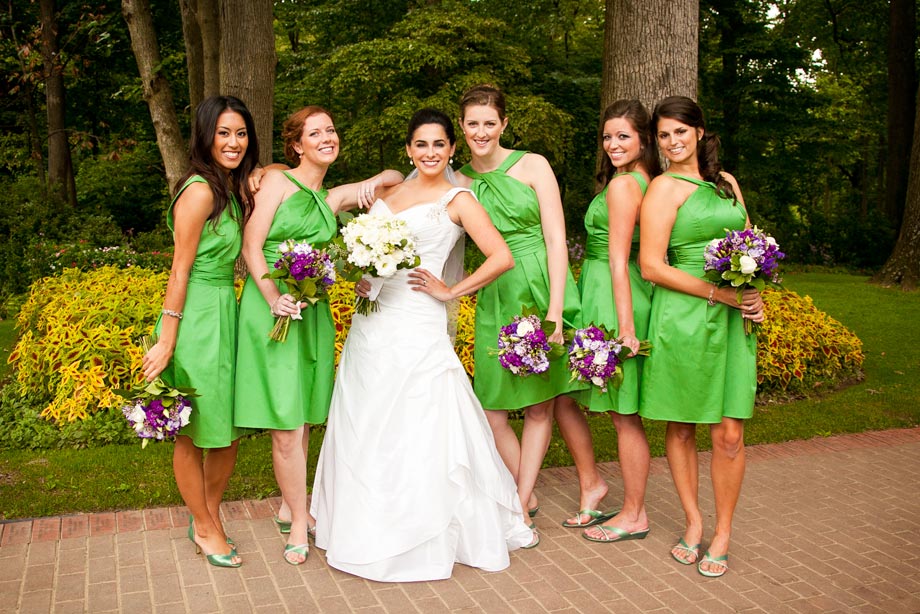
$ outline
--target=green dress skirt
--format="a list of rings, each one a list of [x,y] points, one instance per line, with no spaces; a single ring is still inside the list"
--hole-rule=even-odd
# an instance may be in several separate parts
[[[514,315],[521,315],[522,307],[535,307],[544,318],[549,305],[549,277],[546,246],[543,238],[538,200],[534,189],[505,174],[526,152],[514,151],[495,171],[479,174],[468,164],[459,171],[473,179],[471,188],[510,248],[515,261],[515,267],[478,291],[475,316],[474,377],[474,391],[485,409],[508,410],[524,408],[576,390],[583,390],[587,385],[571,381],[565,357],[551,361],[549,370],[543,374],[520,377],[501,367],[496,354],[500,327],[510,323]],[[569,328],[578,326],[580,306],[577,290],[572,274],[567,272],[562,325]]]
[[[744,419],[752,417],[756,385],[756,335],[745,335],[741,311],[723,304],[709,305],[706,299],[656,286],[652,300],[649,334],[652,350],[643,367],[640,400],[640,415],[645,418],[688,423],[720,423],[723,417]],[[725,236],[725,229],[739,230],[745,227],[746,211],[739,203],[720,197],[714,184],[681,175],[668,174],[677,179],[693,183],[698,186],[678,210],[669,241],[667,256],[670,265],[703,279],[704,249],[711,240]]]
[[[232,196],[230,205],[215,223],[207,222],[203,228],[187,286],[186,298],[172,360],[162,375],[164,381],[174,386],[195,388],[200,397],[189,399],[193,408],[188,425],[181,429],[180,434],[190,437],[198,448],[226,448],[243,433],[233,425],[233,404],[237,334],[237,304],[234,288],[234,264],[241,250],[242,236],[239,222],[240,212],[238,203]],[[193,176],[183,186],[167,211],[167,226],[173,231],[173,207],[176,200],[189,185],[196,182],[207,183],[203,177]],[[158,321],[154,330],[159,335],[162,321]]]
[[[609,212],[606,200],[607,187],[591,201],[585,216],[585,226],[587,233],[586,256],[578,282],[581,299],[583,326],[602,325],[612,333],[620,334],[609,262]],[[575,398],[591,411],[598,412],[615,411],[621,414],[636,414],[639,409],[639,385],[644,357],[638,356],[626,360],[622,366],[624,377],[619,389],[609,386],[606,393],[593,385],[590,390],[578,393]],[[639,245],[639,229],[637,225],[634,231],[628,265],[636,337],[641,340],[647,339],[652,289],[652,284],[642,279],[637,260]],[[636,179],[644,195],[648,184],[640,172],[627,173]]]
[[[235,424],[240,427],[294,430],[306,424],[321,424],[327,419],[333,386],[335,328],[328,301],[323,300],[302,309],[302,320],[292,320],[287,340],[283,343],[270,340],[269,335],[275,320],[254,279],[250,275],[245,284],[240,302],[239,343],[238,351]],[[301,189],[279,205],[263,247],[263,253],[270,271],[279,256],[278,245],[289,239],[314,244],[328,242],[336,233],[336,220],[325,199],[326,191],[316,192],[301,184],[289,174],[284,174]],[[283,294],[288,290],[282,281],[276,281]]]

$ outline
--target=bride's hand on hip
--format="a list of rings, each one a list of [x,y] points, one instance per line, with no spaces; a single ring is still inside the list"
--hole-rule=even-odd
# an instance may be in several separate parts
[[[409,283],[414,291],[423,292],[440,301],[445,302],[454,298],[450,290],[443,281],[424,269],[418,268],[413,270],[409,274]]]

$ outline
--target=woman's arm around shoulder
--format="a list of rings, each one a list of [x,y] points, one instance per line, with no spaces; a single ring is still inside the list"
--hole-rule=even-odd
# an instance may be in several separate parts
[[[398,171],[391,169],[387,169],[363,181],[345,184],[330,189],[326,200],[334,214],[352,209],[358,206],[367,209],[382,195],[387,188],[397,185],[404,180],[404,176]]]

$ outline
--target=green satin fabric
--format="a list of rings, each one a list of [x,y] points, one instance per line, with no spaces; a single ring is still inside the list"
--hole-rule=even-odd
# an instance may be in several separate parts
[[[691,423],[718,423],[725,417],[745,419],[752,416],[756,384],[756,335],[745,336],[740,311],[722,304],[709,306],[706,299],[656,286],[652,301],[649,335],[653,348],[643,367],[640,394],[640,415],[646,418]],[[668,256],[670,265],[697,277],[703,278],[704,249],[712,239],[724,237],[726,229],[740,230],[745,227],[746,213],[742,204],[720,197],[714,184],[682,175],[668,174],[677,179],[698,186],[678,210],[669,241]]]
[[[250,276],[245,283],[240,303],[239,340],[237,371],[240,375],[236,389],[235,425],[242,427],[292,430],[307,424],[321,424],[327,418],[333,383],[335,328],[328,302],[321,301],[302,309],[303,320],[291,320],[288,338],[284,343],[271,341],[268,336],[275,320],[254,279]],[[279,205],[262,249],[270,271],[278,257],[277,246],[288,239],[314,244],[328,242],[336,233],[336,219],[325,199],[326,191],[314,191],[299,183],[291,174],[284,173],[300,189]],[[282,282],[277,281],[281,293],[288,291]]]
[[[520,315],[522,306],[534,307],[544,316],[549,305],[549,278],[546,248],[542,231],[539,203],[533,189],[505,173],[525,155],[525,151],[515,151],[510,154],[497,169],[488,173],[476,173],[469,164],[458,171],[474,179],[471,188],[514,254],[515,267],[478,291],[476,308],[474,359],[475,364],[474,389],[484,408],[507,410],[527,407],[575,390],[586,389],[585,385],[571,380],[563,358],[553,361],[547,373],[540,376],[519,377],[502,368],[494,354],[500,328],[509,323],[514,315]],[[577,290],[572,274],[567,272],[563,314],[564,327],[578,326],[580,307]]]
[[[207,222],[202,230],[188,285],[174,353],[170,364],[163,374],[163,380],[175,386],[195,388],[200,397],[190,399],[193,407],[189,424],[179,432],[190,437],[198,448],[220,448],[228,446],[244,432],[233,427],[233,403],[237,332],[237,303],[233,285],[233,266],[242,246],[242,232],[239,224],[231,215],[231,211],[240,216],[239,205],[234,197],[215,225]],[[181,189],[167,211],[167,225],[173,231],[173,205],[191,183],[206,182],[201,176],[192,176]],[[159,334],[162,323],[158,321],[154,330]]]
[[[587,233],[587,253],[578,282],[581,299],[583,325],[604,325],[608,331],[620,332],[609,262],[609,210],[606,200],[608,187],[606,187],[591,202],[585,215],[585,226]],[[644,357],[634,357],[623,363],[624,378],[619,390],[610,386],[605,394],[595,387],[580,393],[576,398],[591,411],[598,412],[615,411],[622,414],[636,414],[639,408],[639,385]],[[637,338],[643,340],[647,338],[652,291],[652,285],[643,279],[637,262],[639,229],[636,224],[628,264],[634,323]],[[648,185],[641,173],[631,171],[644,196]]]

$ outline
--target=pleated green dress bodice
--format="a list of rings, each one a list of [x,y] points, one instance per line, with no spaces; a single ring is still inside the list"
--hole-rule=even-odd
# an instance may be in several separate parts
[[[237,342],[237,304],[234,288],[234,265],[241,249],[242,235],[239,219],[241,215],[237,200],[231,195],[230,203],[214,225],[208,220],[202,230],[194,262],[191,269],[174,353],[170,364],[162,375],[164,381],[175,386],[195,388],[199,396],[190,400],[193,407],[189,423],[179,433],[190,437],[198,448],[221,448],[229,445],[243,433],[233,425],[236,346]],[[207,183],[203,177],[193,176],[183,186],[173,200],[167,212],[167,226],[174,231],[173,208],[180,195],[193,183]],[[159,334],[162,323],[158,321],[154,330]]]
[[[725,417],[745,419],[752,416],[756,385],[756,336],[745,334],[740,310],[722,304],[708,305],[708,300],[658,286],[652,296],[649,337],[653,348],[643,367],[640,394],[640,415],[645,418],[690,423],[718,423]],[[725,236],[726,229],[741,230],[746,226],[746,211],[740,203],[720,196],[714,183],[669,173],[670,177],[695,184],[696,188],[678,210],[669,241],[667,254],[669,265],[703,279],[704,249],[711,240]]]
[[[612,333],[620,334],[609,260],[609,210],[606,200],[609,185],[593,199],[587,210],[584,223],[587,235],[586,254],[578,284],[581,300],[583,325],[603,325]],[[592,411],[600,412],[613,411],[623,414],[637,414],[639,407],[639,384],[644,357],[633,357],[623,363],[624,378],[619,390],[609,386],[605,393],[594,387],[578,394],[577,400]],[[636,337],[641,340],[647,339],[652,289],[652,285],[643,279],[637,262],[639,246],[639,228],[637,224],[634,229],[628,265]],[[644,176],[638,172],[630,172],[644,195],[648,186]]]
[[[528,152],[514,150],[494,172],[478,173],[468,164],[458,171],[473,179],[471,188],[510,248],[516,266],[477,292],[474,358],[475,365],[474,389],[484,408],[506,410],[527,407],[569,392],[587,388],[583,383],[571,381],[564,357],[553,361],[545,374],[520,377],[502,368],[495,354],[500,327],[511,322],[513,316],[521,314],[522,306],[535,307],[544,318],[549,305],[549,278],[546,246],[543,235],[539,204],[536,193],[531,187],[507,175],[507,171]],[[569,271],[566,280],[563,320],[565,328],[578,326],[580,307],[577,287]]]
[[[292,430],[307,424],[320,424],[326,420],[333,387],[335,328],[328,301],[322,300],[301,310],[302,320],[292,320],[287,340],[283,343],[270,340],[269,335],[275,320],[254,279],[250,275],[244,287],[240,304],[240,338],[238,351],[235,424],[242,427]],[[314,191],[298,182],[291,174],[284,173],[299,189],[279,205],[263,246],[263,253],[270,272],[279,257],[278,246],[288,239],[315,244],[328,242],[336,233],[336,219],[325,199],[327,191]],[[276,281],[281,294],[288,290],[283,282]]]

